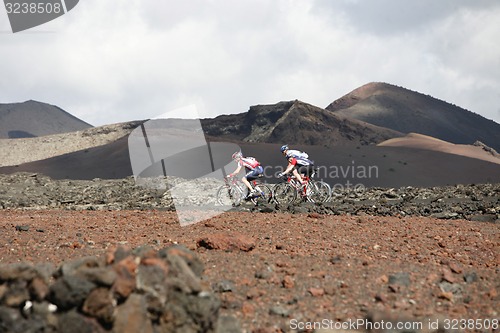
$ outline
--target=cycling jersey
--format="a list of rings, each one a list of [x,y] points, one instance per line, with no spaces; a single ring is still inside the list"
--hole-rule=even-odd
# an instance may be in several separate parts
[[[287,161],[288,160],[292,159],[290,162],[291,164],[296,165],[305,166],[314,165],[314,161],[308,159],[308,155],[307,153],[296,150],[288,150],[286,154]]]
[[[245,167],[246,171],[250,170],[252,171],[259,166],[260,166],[260,164],[255,158],[251,157],[244,157],[240,159],[241,160],[237,163],[241,166]]]

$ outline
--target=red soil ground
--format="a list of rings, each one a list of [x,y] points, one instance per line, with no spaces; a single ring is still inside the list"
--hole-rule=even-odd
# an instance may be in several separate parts
[[[186,227],[180,227],[173,212],[153,211],[26,211],[0,210],[0,263],[49,261],[55,264],[89,255],[102,255],[111,247],[122,245],[133,248],[146,244],[158,249],[173,243],[182,244],[196,252],[204,263],[206,282],[213,286],[222,302],[221,313],[235,315],[247,332],[287,332],[318,321],[346,322],[370,317],[374,320],[408,320],[421,323],[426,331],[430,321],[450,319],[498,319],[500,315],[500,229],[499,224],[406,217],[336,216],[275,214],[229,213]],[[234,241],[236,247],[218,250],[198,246],[198,240],[213,236],[213,242],[222,246]],[[238,245],[239,236],[253,246],[252,250]],[[30,226],[28,231],[19,230],[16,226]]]

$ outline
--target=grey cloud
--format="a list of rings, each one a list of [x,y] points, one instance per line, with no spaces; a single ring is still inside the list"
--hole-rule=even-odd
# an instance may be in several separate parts
[[[160,30],[171,29],[177,25],[190,20],[195,21],[201,21],[214,22],[226,33],[230,33],[247,29],[256,30],[266,29],[276,24],[276,21],[280,19],[280,10],[279,1],[266,1],[244,0],[235,1],[229,0],[210,1],[198,0],[179,2],[172,2],[170,1],[160,2],[156,0],[142,0],[139,5],[140,16],[144,17],[144,21],[150,28]]]
[[[453,14],[460,9],[473,10],[489,9],[500,6],[500,2],[493,0],[442,0],[438,1],[434,0],[403,1],[399,0],[371,0],[367,1],[349,0],[340,1],[318,0],[314,2],[313,11],[319,15],[341,15],[347,18],[349,24],[364,33],[383,35],[399,34],[412,30],[424,28],[436,21],[443,19]]]

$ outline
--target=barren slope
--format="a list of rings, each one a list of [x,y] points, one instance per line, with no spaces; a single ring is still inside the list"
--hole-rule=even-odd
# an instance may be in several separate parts
[[[47,159],[56,156],[78,151],[85,150],[113,142],[129,134],[140,122],[128,122],[102,126],[73,132],[43,136],[43,137],[8,139],[0,139],[0,167],[7,166],[13,166],[29,162]]]
[[[378,126],[385,127],[404,133],[414,132],[431,136],[454,143],[463,144],[471,144],[478,140],[497,150],[500,150],[500,124],[474,113],[438,99],[400,87],[384,83],[369,83],[336,100],[325,108],[337,114],[364,121]]]
[[[500,169],[497,164],[479,159],[424,149],[401,147],[360,146],[356,147],[342,146],[330,148],[319,146],[295,145],[291,147],[307,151],[320,169],[318,176],[333,185],[347,186],[355,184],[362,184],[367,187],[438,186],[444,185],[496,183],[500,182]],[[95,178],[112,179],[127,177],[133,175],[126,136],[109,144],[53,157],[48,159],[22,164],[18,166],[0,167],[0,173],[9,174],[21,171],[44,174],[56,179],[91,179]],[[246,155],[256,157],[266,168],[267,181],[275,182],[277,173],[281,172],[286,165],[286,161],[279,151],[280,144],[241,143],[240,146]],[[228,163],[230,159],[229,153],[227,159]]]

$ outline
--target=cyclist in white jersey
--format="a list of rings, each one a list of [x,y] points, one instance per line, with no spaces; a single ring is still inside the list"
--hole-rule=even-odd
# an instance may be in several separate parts
[[[247,198],[251,197],[256,194],[256,191],[249,182],[259,177],[264,172],[263,168],[260,164],[255,158],[251,157],[244,157],[241,152],[236,152],[232,155],[232,159],[236,161],[238,165],[236,169],[233,173],[229,174],[228,177],[231,177],[239,173],[244,166],[246,173],[244,177],[242,177],[242,181],[246,186],[249,190]]]
[[[288,145],[284,145],[279,149],[286,158],[288,162],[287,168],[281,173],[277,176],[281,177],[291,171],[294,176],[299,180],[301,184],[305,184],[301,175],[305,175],[309,176],[314,170],[314,161],[310,160],[308,154],[302,151],[294,150],[289,149]]]

